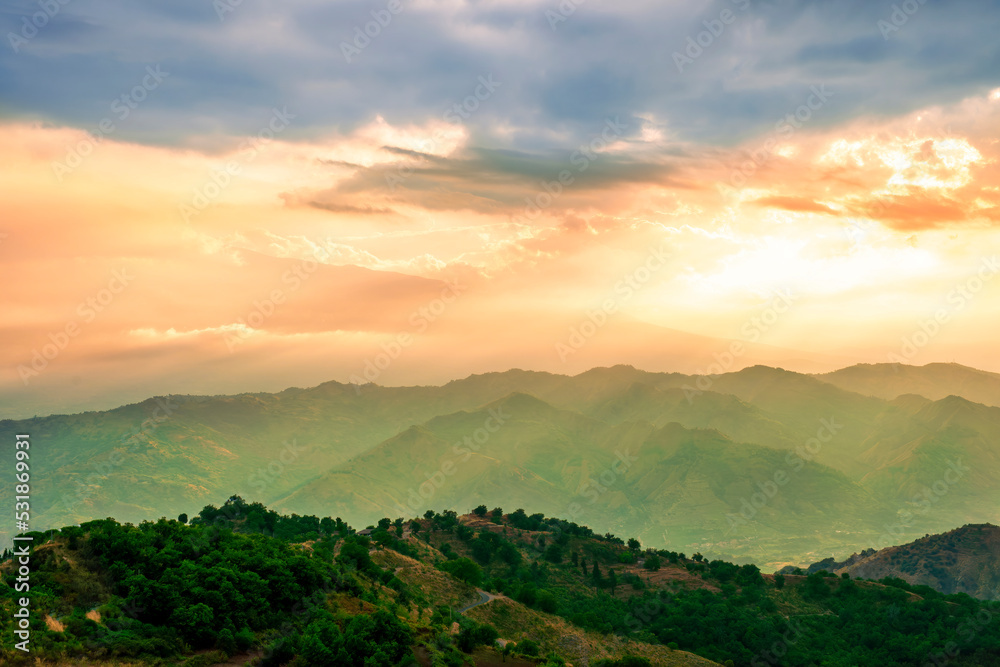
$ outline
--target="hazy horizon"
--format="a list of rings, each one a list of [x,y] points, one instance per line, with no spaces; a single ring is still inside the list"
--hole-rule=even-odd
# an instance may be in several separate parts
[[[566,371],[519,367],[488,369],[460,375],[450,376],[427,382],[386,382],[379,378],[369,384],[378,386],[398,388],[415,387],[439,387],[476,376],[514,372],[543,373],[571,377],[594,371],[611,369],[615,367],[627,367],[649,373],[675,373],[692,376],[705,375],[710,376],[739,372],[756,366],[760,366],[809,375],[821,375],[860,366],[877,366],[885,362],[861,362],[845,366],[808,370],[802,367],[813,366],[812,362],[799,360],[783,364],[770,364],[751,361],[744,363],[734,362],[732,366],[724,368],[721,362],[714,358],[696,371],[687,372],[671,368],[655,369],[629,363],[621,363],[593,366],[582,370]],[[40,417],[77,414],[87,412],[103,412],[165,396],[233,396],[247,394],[274,394],[293,389],[312,389],[327,383],[337,383],[345,385],[357,385],[359,376],[353,380],[326,379],[310,383],[284,384],[272,387],[234,389],[230,391],[187,392],[183,391],[159,391],[151,393],[132,393],[110,394],[86,403],[51,412],[15,412],[5,405],[0,415],[0,420],[21,420]],[[932,362],[916,365],[903,364],[915,368],[937,365],[949,365],[1000,376],[993,372],[954,362]]]
[[[65,410],[163,393],[232,393],[363,377],[368,363],[398,348],[375,380],[387,384],[425,383],[514,366],[565,373],[623,362],[655,370],[698,371],[736,340],[749,346],[733,366],[782,362],[815,372],[863,362],[950,362],[1000,372],[993,332],[1000,317],[1000,230],[1000,81],[993,66],[998,15],[981,5],[921,4],[913,17],[873,4],[771,3],[564,5],[544,2],[404,3],[382,13],[358,3],[284,5],[281,12],[250,4],[172,3],[113,8],[77,0],[32,33],[15,10],[1,16],[10,45],[0,57],[0,80],[9,94],[0,112],[5,158],[0,170],[5,215],[0,227],[0,279],[5,285],[0,333],[0,401],[8,415]]]

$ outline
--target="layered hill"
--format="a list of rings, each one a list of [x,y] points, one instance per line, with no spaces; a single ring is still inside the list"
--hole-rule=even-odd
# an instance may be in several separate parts
[[[993,406],[1000,406],[1000,374],[976,369],[953,363],[933,363],[918,367],[903,364],[886,363],[882,364],[861,364],[814,376],[819,379],[849,391],[891,400],[904,394],[917,394],[936,401],[950,395],[961,396],[971,401]]]
[[[874,538],[881,524],[894,518],[894,507],[873,496],[843,473],[817,462],[807,465],[778,450],[733,441],[714,429],[690,429],[672,421],[660,427],[640,420],[610,424],[557,408],[526,394],[513,394],[480,410],[443,416],[407,430],[275,502],[285,511],[352,514],[372,523],[381,517],[436,508],[484,503],[492,507],[516,502],[611,530],[637,535],[648,542],[667,541],[682,548],[736,549],[772,552],[791,536],[812,535],[819,525],[831,533]],[[787,478],[779,489],[772,477],[783,470]],[[776,490],[760,504],[761,485],[770,493],[769,483]]]
[[[32,527],[44,528],[111,516],[134,522],[152,514],[194,512],[222,494],[233,492],[295,512],[354,516],[366,522],[406,510],[480,504],[533,506],[556,515],[581,517],[596,526],[637,535],[649,543],[771,565],[818,560],[833,553],[885,546],[966,523],[1000,522],[994,487],[1000,468],[1000,409],[955,394],[939,398],[907,394],[885,399],[835,386],[826,378],[759,366],[713,377],[651,372],[617,365],[570,376],[521,370],[475,375],[437,387],[388,387],[331,383],[272,394],[161,397],[109,411],[0,422],[0,441],[26,432],[32,439]],[[906,373],[936,375],[938,368],[904,367]],[[13,502],[13,488],[0,487],[0,502]]]
[[[209,504],[197,516],[124,524],[108,518],[30,535],[30,654],[16,650],[12,624],[0,626],[0,659],[6,665],[55,664],[207,666],[211,665],[416,667],[512,665],[516,667],[672,667],[841,664],[915,666],[937,662],[945,639],[954,642],[948,663],[960,667],[995,664],[1000,658],[1000,627],[991,621],[1000,610],[997,604],[887,578],[880,582],[826,573],[766,575],[757,568],[643,545],[632,537],[595,533],[590,526],[522,509],[474,507],[468,515],[454,510],[388,517],[361,531],[339,518],[281,514],[232,495],[219,507]],[[23,606],[16,589],[19,563],[6,552],[0,559],[0,611],[6,615]]]
[[[808,573],[823,569],[836,574],[848,573],[851,577],[872,579],[897,578],[915,585],[924,585],[946,594],[963,593],[985,600],[1000,600],[1000,528],[991,524],[968,525],[942,534],[928,535],[911,543],[858,553],[840,562],[831,558],[809,565]]]

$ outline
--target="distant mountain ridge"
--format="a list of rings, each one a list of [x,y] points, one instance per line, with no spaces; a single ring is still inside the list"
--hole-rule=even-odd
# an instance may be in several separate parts
[[[440,386],[388,387],[328,382],[312,388],[230,396],[166,396],[108,411],[0,422],[0,440],[27,431],[41,454],[33,462],[33,515],[36,527],[66,525],[109,515],[136,522],[149,515],[196,511],[212,498],[234,491],[289,512],[355,516],[368,522],[407,509],[489,504],[533,506],[557,516],[579,517],[597,528],[636,535],[647,543],[769,565],[814,561],[832,553],[878,547],[967,523],[1000,522],[994,483],[1000,469],[1000,409],[951,394],[937,400],[908,393],[888,399],[857,393],[819,377],[759,365],[717,376],[653,373],[622,365],[569,376],[521,370],[475,375]],[[3,487],[0,499],[13,501],[11,489]],[[948,390],[974,386],[956,381]],[[904,371],[918,376],[923,366]]]
[[[937,401],[950,395],[960,396],[970,401],[1000,408],[1000,374],[976,369],[953,363],[931,363],[924,366],[911,366],[902,364],[884,363],[880,364],[859,364],[829,373],[813,375],[814,377],[849,391],[887,399],[893,399],[905,394],[916,394]]]
[[[840,562],[830,558],[810,565],[807,569],[808,573],[824,570],[838,574],[847,573],[852,577],[878,580],[887,577],[898,578],[915,585],[926,585],[945,594],[964,593],[986,600],[1000,600],[1000,527],[990,524],[972,524],[941,534],[925,536],[911,543],[858,553]],[[792,572],[795,568],[789,567],[784,572]]]

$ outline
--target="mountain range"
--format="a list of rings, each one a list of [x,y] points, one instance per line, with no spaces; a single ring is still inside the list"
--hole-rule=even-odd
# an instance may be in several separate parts
[[[109,516],[136,523],[149,516],[191,513],[232,490],[285,512],[350,516],[364,521],[449,507],[528,507],[619,534],[635,535],[647,544],[777,567],[886,546],[969,523],[1000,522],[995,490],[1000,457],[1000,376],[953,364],[920,366],[859,365],[830,374],[808,375],[760,365],[716,376],[647,372],[627,366],[594,369],[574,376],[519,370],[475,375],[440,386],[391,387],[326,383],[312,388],[227,396],[164,396],[109,411],[0,421],[0,440],[12,442],[16,433],[31,434],[33,528],[53,527]],[[0,498],[13,503],[13,490],[4,486]]]

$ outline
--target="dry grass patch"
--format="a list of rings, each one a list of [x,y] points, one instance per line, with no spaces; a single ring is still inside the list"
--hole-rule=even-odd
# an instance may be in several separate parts
[[[615,635],[605,635],[580,629],[560,617],[533,610],[506,598],[499,598],[490,603],[470,610],[466,615],[481,623],[488,623],[496,627],[502,638],[517,642],[530,639],[539,643],[543,654],[552,649],[575,665],[586,664],[604,658],[618,659],[627,655],[646,657],[655,665],[666,667],[681,666],[699,667],[718,664],[690,653],[672,650],[665,646],[651,645],[622,638]]]

